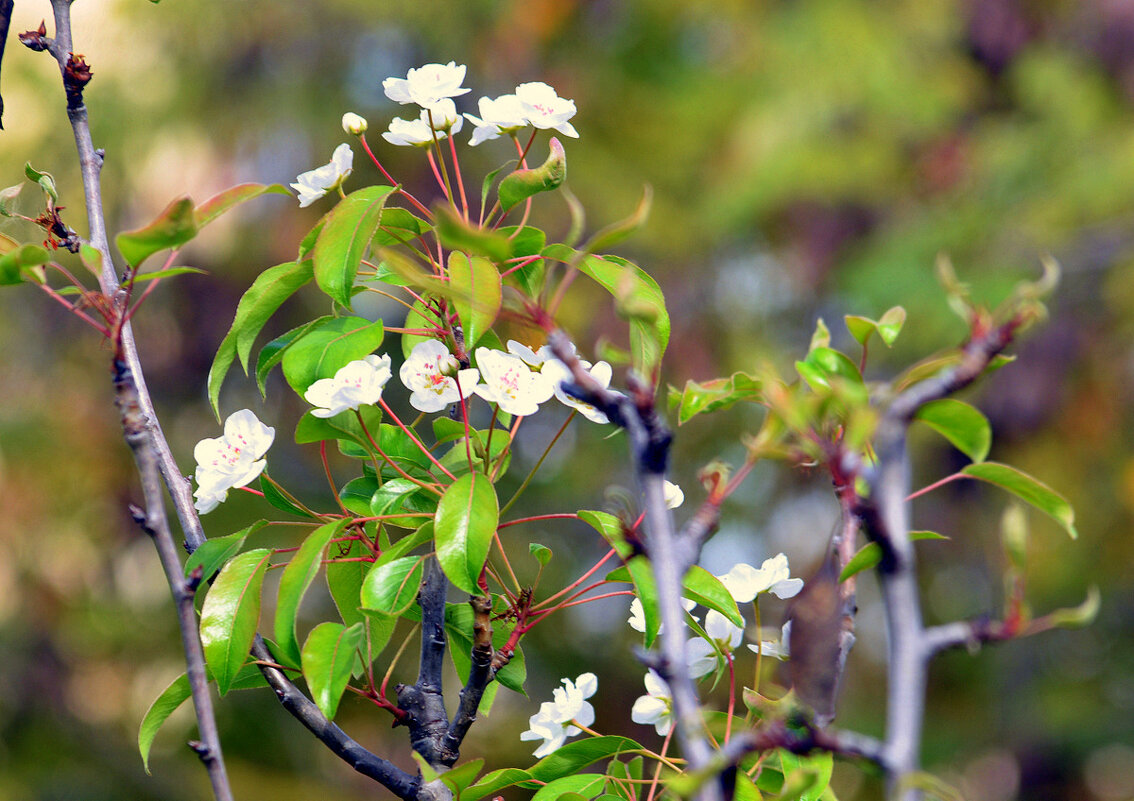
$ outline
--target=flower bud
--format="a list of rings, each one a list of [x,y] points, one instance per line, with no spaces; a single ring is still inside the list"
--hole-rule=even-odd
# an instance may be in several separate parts
[[[368,123],[366,119],[352,112],[346,112],[342,118],[342,127],[346,133],[354,135],[360,135],[366,131],[368,127]]]

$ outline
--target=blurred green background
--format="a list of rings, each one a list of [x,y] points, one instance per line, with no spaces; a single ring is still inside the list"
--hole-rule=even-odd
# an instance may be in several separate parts
[[[1033,515],[1028,597],[1035,612],[1079,603],[1092,583],[1102,588],[1103,608],[1095,626],[942,657],[933,664],[924,763],[974,799],[1134,799],[1134,538],[1134,4],[1120,0],[595,0],[366,2],[78,0],[74,41],[95,72],[87,94],[96,145],[105,148],[104,187],[111,232],[140,226],[181,193],[201,200],[238,181],[285,182],[330,158],[348,109],[370,118],[370,140],[400,181],[427,196],[432,187],[415,150],[388,148],[378,135],[401,109],[383,98],[380,80],[431,60],[468,64],[463,111],[524,81],[544,79],[578,104],[579,141],[567,141],[570,186],[586,206],[591,231],[632,211],[646,181],[656,190],[650,224],[620,250],[659,278],[675,321],[665,378],[678,386],[773,360],[789,370],[820,315],[846,347],[841,317],[905,305],[911,318],[892,352],[873,351],[870,376],[878,378],[966,336],[932,276],[935,254],[946,252],[978,296],[994,302],[1050,252],[1065,269],[1048,321],[1016,349],[1021,358],[967,396],[989,413],[996,434],[991,459],[1017,464],[1064,493],[1076,507],[1081,540],[1072,544],[1056,526]],[[205,774],[183,742],[195,735],[190,715],[179,713],[159,736],[147,777],[133,742],[148,703],[184,669],[171,605],[152,547],[124,511],[139,494],[112,406],[107,347],[60,308],[23,286],[0,292],[0,799],[200,799],[208,796]],[[217,431],[204,397],[206,371],[242,291],[261,270],[292,258],[299,239],[322,212],[269,196],[212,225],[180,260],[209,271],[161,285],[136,319],[143,360],[165,428],[188,474],[194,442]],[[465,757],[487,756],[490,767],[531,764],[517,734],[560,678],[592,669],[600,676],[598,729],[653,741],[653,731],[628,722],[628,707],[643,688],[622,598],[540,626],[527,649],[530,699],[505,696],[473,732]],[[263,692],[232,694],[219,705],[226,754],[239,798],[376,798],[376,788],[328,755]],[[0,186],[19,182],[25,160],[57,176],[67,221],[85,234],[81,189],[56,64],[14,40],[51,13],[46,1],[17,0],[1,86],[6,108],[0,142]],[[999,612],[1002,561],[996,529],[1005,496],[956,483],[915,503],[915,524],[952,537],[921,546],[926,614],[932,622]],[[762,465],[732,502],[703,562],[713,571],[787,551],[796,574],[809,574],[837,512],[824,477]],[[530,510],[602,508],[607,483],[630,484],[622,440],[582,426],[567,437],[527,501]],[[884,703],[884,637],[876,590],[867,579],[838,724],[880,735]],[[326,498],[316,454],[286,444],[303,406],[274,383],[265,402],[234,373],[221,396],[224,413],[249,405],[280,430],[270,469],[312,499]],[[673,472],[696,502],[696,470],[715,455],[739,460],[738,434],[759,424],[755,412],[740,409],[680,429]],[[385,715],[347,701],[339,717],[361,742],[410,768],[407,744]],[[584,348],[622,333],[601,294],[584,292],[562,314]],[[604,551],[585,530],[551,527],[523,533],[552,547],[563,577]],[[915,436],[917,482],[925,484],[963,465],[959,455],[929,436]],[[204,519],[210,535],[228,534],[258,516],[256,505],[236,500]],[[495,141],[461,154],[472,184],[510,155]],[[880,783],[839,765],[834,784],[842,799],[879,798]],[[538,201],[535,220],[553,233],[566,230],[565,206],[551,195]],[[271,333],[320,307],[314,292],[286,306]],[[559,422],[532,420],[528,435],[535,455]],[[352,186],[378,180],[377,172],[358,156]],[[31,239],[29,230],[4,220],[0,232]]]

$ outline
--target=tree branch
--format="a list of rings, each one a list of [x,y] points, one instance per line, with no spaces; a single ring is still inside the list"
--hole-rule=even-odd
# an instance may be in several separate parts
[[[257,634],[251,653],[260,663],[259,667],[283,707],[332,752],[358,772],[380,783],[404,801],[415,801],[423,787],[421,777],[409,774],[390,762],[372,753],[351,738],[339,727],[326,718],[318,707],[291,683],[281,670],[270,665],[275,661],[261,638]]]
[[[571,370],[574,384],[565,388],[568,393],[594,405],[612,421],[626,429],[643,501],[648,539],[646,546],[655,580],[663,631],[661,638],[661,658],[657,665],[671,692],[677,738],[692,773],[710,768],[715,762],[714,751],[705,734],[698,692],[685,664],[687,626],[681,604],[684,574],[699,556],[700,539],[680,537],[675,530],[672,513],[665,503],[664,479],[672,436],[655,410],[652,392],[643,385],[630,386],[633,398],[601,387],[583,368],[564,333],[555,330],[548,339],[553,353]],[[700,786],[696,797],[701,801],[719,801],[724,797],[720,781],[715,777]],[[709,527],[700,525],[691,529],[699,538]]]
[[[474,722],[484,692],[494,675],[491,617],[492,606],[490,596],[471,596],[469,601],[474,613],[474,640],[471,652],[471,666],[468,680],[460,695],[459,707],[442,742],[442,751],[452,754],[452,765],[459,756],[459,749],[469,729]]]
[[[141,481],[146,509],[131,508],[135,518],[152,538],[167,578],[176,607],[187,668],[187,674],[194,702],[201,744],[195,748],[206,768],[217,801],[233,801],[233,793],[229,785],[208,685],[203,648],[198,634],[194,595],[201,576],[186,580],[165,512],[164,499],[151,434],[140,409],[137,390],[133,377],[123,361],[116,359],[114,380],[117,406],[120,413],[125,439],[133,453]]]
[[[889,645],[887,715],[885,757],[890,797],[908,801],[920,798],[920,791],[909,788],[905,778],[918,770],[928,664],[937,640],[946,644],[960,636],[960,629],[948,628],[927,638],[920,608],[914,552],[909,536],[909,465],[905,435],[915,413],[923,404],[952,394],[972,383],[987,367],[990,361],[1007,346],[1023,320],[1017,316],[1002,325],[977,331],[962,349],[960,361],[953,367],[904,391],[893,400],[880,419],[875,439],[876,466],[864,474],[871,488],[870,496],[856,511],[862,518],[868,536],[882,547],[883,557],[878,569],[886,614]]]
[[[409,714],[405,723],[409,728],[411,746],[432,766],[441,771],[455,762],[457,755],[446,752],[442,744],[449,730],[449,723],[444,701],[442,681],[442,667],[447,644],[444,626],[445,602],[448,582],[435,557],[429,557],[425,564],[425,574],[417,599],[422,610],[420,667],[418,681],[413,685],[397,685],[398,707]]]

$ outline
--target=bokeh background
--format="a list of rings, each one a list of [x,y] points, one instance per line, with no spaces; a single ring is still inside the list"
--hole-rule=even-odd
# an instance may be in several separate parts
[[[966,335],[932,276],[935,255],[947,252],[976,295],[994,302],[1051,253],[1065,270],[1047,322],[1016,349],[1021,358],[965,397],[988,411],[996,435],[991,458],[1019,465],[1066,494],[1078,511],[1079,542],[1033,514],[1027,599],[1036,612],[1079,603],[1092,583],[1102,589],[1103,607],[1095,626],[941,657],[933,665],[924,762],[971,799],[1134,799],[1134,540],[1130,537],[1134,500],[1134,4],[1126,0],[552,0],[373,2],[79,0],[74,6],[76,47],[94,68],[87,94],[96,144],[105,148],[104,189],[111,231],[140,226],[181,193],[201,200],[238,181],[283,182],[329,159],[347,109],[366,115],[389,168],[422,195],[432,191],[416,150],[388,148],[377,135],[400,110],[381,95],[380,80],[428,61],[467,63],[465,110],[526,80],[546,80],[577,103],[580,140],[567,142],[570,187],[586,206],[590,231],[631,212],[646,182],[656,190],[651,222],[620,250],[658,277],[675,320],[665,377],[673,385],[727,374],[769,358],[789,371],[820,315],[845,347],[844,313],[875,316],[900,303],[910,319],[892,352],[873,351],[869,376],[879,378]],[[147,777],[133,742],[149,701],[183,670],[172,609],[152,547],[124,512],[139,494],[111,403],[107,350],[94,335],[30,287],[0,292],[0,799],[200,799],[208,796],[205,774],[183,743],[194,735],[190,715],[177,714],[159,736]],[[165,426],[188,474],[194,442],[217,431],[204,397],[206,371],[242,291],[262,269],[287,260],[321,211],[269,196],[212,225],[180,260],[209,272],[161,285],[136,320],[143,361]],[[532,633],[528,654],[530,700],[502,693],[491,716],[477,725],[465,755],[487,757],[491,767],[531,764],[517,735],[560,678],[593,669],[600,677],[598,729],[654,741],[652,729],[631,724],[627,709],[642,689],[623,598],[567,614]],[[233,693],[219,707],[226,753],[238,798],[379,798],[384,794],[327,754],[263,692]],[[0,186],[19,182],[25,160],[57,176],[68,221],[85,234],[81,189],[56,66],[13,38],[51,14],[44,0],[17,0],[0,86],[7,106],[0,141]],[[932,622],[999,612],[1002,562],[996,528],[1006,497],[957,483],[916,502],[916,524],[951,536],[921,547],[926,615]],[[762,465],[732,502],[703,562],[714,571],[786,551],[797,575],[810,573],[837,512],[823,476]],[[576,426],[526,500],[531,510],[609,507],[608,484],[629,485],[622,440]],[[884,707],[883,636],[876,590],[867,579],[838,723],[879,735]],[[249,405],[281,430],[270,469],[312,500],[326,499],[315,453],[286,445],[302,405],[275,382],[262,402],[251,381],[232,375],[221,398],[225,413]],[[739,436],[759,424],[755,410],[738,409],[680,429],[673,472],[696,502],[695,471],[713,457],[740,459]],[[385,715],[347,701],[339,718],[360,741],[410,767],[407,745]],[[551,577],[570,576],[604,549],[584,530],[553,526],[524,533],[556,550]],[[623,334],[598,293],[583,292],[563,313],[584,347]],[[917,482],[927,483],[961,466],[961,456],[930,436],[915,436]],[[205,519],[210,535],[229,534],[261,514],[238,498]],[[839,765],[834,785],[841,799],[878,798],[880,783]],[[498,141],[462,153],[467,176],[480,176],[510,155]],[[565,205],[549,196],[538,201],[535,221],[556,233],[566,229]],[[552,413],[528,429],[528,464],[560,422]],[[287,305],[270,332],[321,307],[313,292]],[[377,181],[377,173],[359,156],[352,184]],[[0,232],[30,238],[28,229],[0,220]]]

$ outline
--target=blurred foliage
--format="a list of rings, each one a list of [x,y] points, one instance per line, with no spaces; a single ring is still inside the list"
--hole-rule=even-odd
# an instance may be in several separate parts
[[[377,5],[363,0],[160,3],[79,0],[74,39],[95,73],[86,95],[97,145],[107,150],[103,180],[112,233],[143,225],[179,193],[200,201],[236,181],[285,182],[325,160],[343,137],[338,118],[353,109],[380,131],[399,110],[381,95],[380,80],[428,60],[467,63],[473,93],[498,94],[525,80],[545,80],[578,103],[579,142],[568,142],[569,182],[588,210],[590,232],[632,211],[646,181],[655,188],[652,219],[624,250],[657,277],[675,314],[666,376],[678,385],[801,356],[817,316],[824,316],[839,346],[849,346],[843,314],[878,315],[900,302],[911,316],[894,351],[873,353],[873,369],[889,371],[965,336],[932,277],[934,255],[946,251],[979,297],[995,300],[1050,252],[1065,268],[1049,322],[1031,333],[1017,360],[975,391],[996,433],[991,458],[1010,461],[1061,490],[1078,510],[1079,544],[1034,515],[1028,566],[1028,600],[1036,611],[1078,603],[1090,582],[1103,587],[1102,617],[1093,627],[940,658],[932,672],[926,764],[977,799],[1125,799],[1134,794],[1133,582],[1134,448],[1134,8],[1112,0],[621,0],[481,0]],[[77,323],[25,288],[0,299],[0,791],[8,799],[190,799],[207,794],[205,775],[182,742],[193,735],[188,716],[159,736],[148,777],[133,747],[136,726],[150,700],[182,670],[173,615],[153,550],[124,511],[137,492],[111,403],[107,351]],[[160,287],[136,320],[143,359],[166,430],[185,465],[195,441],[213,432],[204,378],[243,288],[264,268],[289,259],[314,213],[269,196],[219,222],[181,257],[210,275],[180,277]],[[237,693],[220,706],[223,737],[238,797],[374,797],[370,785],[318,749],[267,693]],[[995,529],[1004,498],[961,481],[917,502],[915,525],[952,537],[924,545],[926,608],[931,621],[997,612],[1003,561]],[[55,63],[18,45],[12,37],[3,63],[0,185],[17,184],[29,159],[58,180],[65,219],[84,234],[81,187]],[[798,569],[817,557],[837,511],[822,480],[760,468],[726,511],[726,523],[704,559],[718,573],[738,554],[751,562],[785,549]],[[592,669],[601,676],[598,729],[643,736],[624,713],[641,687],[632,654],[618,599],[534,633],[527,653],[532,697],[546,696],[559,678]],[[839,723],[871,732],[881,731],[883,638],[877,596],[866,582]],[[623,442],[566,436],[530,501],[573,492],[581,508],[602,506],[605,483],[631,479],[571,468],[572,453],[624,465]],[[738,460],[737,433],[759,423],[740,409],[681,429],[674,471],[690,492],[697,469],[719,454]],[[502,765],[526,756],[516,736],[536,704],[501,703],[472,739]],[[341,713],[357,739],[409,767],[405,741],[357,704]],[[586,346],[619,329],[585,292],[562,316]],[[960,467],[959,456],[923,434],[915,480],[927,483]],[[275,455],[290,482],[321,480],[313,455],[297,449]],[[429,181],[414,153],[393,151],[386,165],[415,190]],[[555,529],[542,538],[566,572],[571,551],[600,547]],[[839,798],[877,798],[878,784],[836,767]],[[28,0],[16,4],[12,33],[35,27],[51,8]],[[210,534],[228,534],[246,518],[236,502],[207,519]],[[256,404],[255,388],[232,379],[221,400],[228,410]],[[537,225],[566,228],[566,210],[556,198],[535,205]],[[469,175],[495,168],[503,156],[486,143],[465,166]],[[261,416],[295,420],[299,409],[275,399]],[[3,233],[30,236],[8,220]]]

